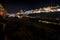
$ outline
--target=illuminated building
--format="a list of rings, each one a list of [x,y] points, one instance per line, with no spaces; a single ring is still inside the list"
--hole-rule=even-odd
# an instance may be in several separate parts
[[[35,11],[36,10],[31,10],[31,13],[34,13]]]
[[[60,6],[57,6],[57,11],[60,11]]]
[[[6,16],[6,12],[7,13],[3,6],[2,5],[1,3],[0,5],[0,16],[2,16],[5,20]]]
[[[24,11],[22,10],[19,11],[20,14],[24,14]]]

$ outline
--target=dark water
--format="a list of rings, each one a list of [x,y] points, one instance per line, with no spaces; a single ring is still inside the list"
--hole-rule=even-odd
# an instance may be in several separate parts
[[[38,20],[31,19],[27,18],[29,19],[24,18],[24,19],[13,18],[9,18],[7,19],[8,21],[6,23],[6,27],[2,35],[4,34],[4,36],[2,38],[6,35],[7,35],[7,39],[10,40],[60,40],[60,26],[59,25],[47,24],[43,23],[39,23]],[[0,24],[0,26],[1,26],[1,25]]]

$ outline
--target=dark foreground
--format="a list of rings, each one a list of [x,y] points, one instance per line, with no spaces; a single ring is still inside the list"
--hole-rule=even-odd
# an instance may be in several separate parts
[[[59,29],[60,29],[60,26],[59,25],[53,25],[53,24],[44,24],[44,23],[39,23],[37,20],[33,20],[33,19],[18,19],[17,21],[16,19],[12,19],[12,21],[8,21],[5,23],[6,24],[4,32],[1,32],[1,35],[2,35],[2,39],[4,39],[7,36],[7,38],[6,38],[7,40],[60,40],[60,30]],[[14,22],[13,20],[15,20]],[[0,25],[2,27],[2,25]],[[12,22],[13,21],[13,22]],[[2,29],[1,30],[2,30]]]

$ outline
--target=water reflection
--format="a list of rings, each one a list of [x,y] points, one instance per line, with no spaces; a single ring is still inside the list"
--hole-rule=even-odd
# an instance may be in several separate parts
[[[39,23],[38,20],[35,20],[27,18],[20,19],[16,18],[7,18],[8,22],[7,20],[5,31],[4,29],[4,35],[7,35],[7,40],[59,40],[60,38],[59,39],[60,35],[59,37],[60,33],[59,31],[60,27],[59,25],[48,24],[44,23]]]

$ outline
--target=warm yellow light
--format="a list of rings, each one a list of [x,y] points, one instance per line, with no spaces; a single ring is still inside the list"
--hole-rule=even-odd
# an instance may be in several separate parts
[[[44,10],[51,10],[51,8],[49,6],[48,8],[44,8]]]

